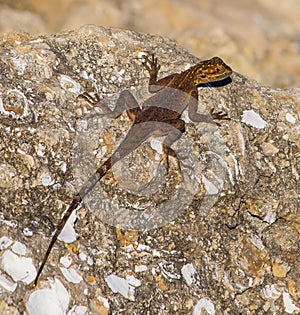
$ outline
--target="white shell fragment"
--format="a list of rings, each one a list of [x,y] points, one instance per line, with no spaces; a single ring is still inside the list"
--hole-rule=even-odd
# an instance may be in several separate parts
[[[245,110],[244,112],[243,110],[242,121],[243,123],[247,123],[246,124],[259,129],[263,129],[267,124],[267,122],[261,118],[262,117],[253,110]]]
[[[25,245],[18,241],[17,241],[13,244],[12,249],[12,251],[17,254],[22,256],[26,255],[27,249]]]
[[[299,313],[300,309],[294,304],[292,299],[289,293],[285,292],[281,295],[283,295],[283,301],[285,308],[285,312],[287,312],[289,314],[295,314]]]
[[[70,266],[72,262],[72,258],[68,256],[65,256],[60,258],[60,263],[66,268],[70,267]]]
[[[53,181],[49,172],[45,172],[41,174],[40,178],[42,185],[46,187],[54,184],[54,179]]]
[[[87,260],[87,255],[85,253],[81,252],[80,251],[79,256],[80,260],[85,261]]]
[[[273,284],[271,285],[267,285],[262,289],[262,293],[265,299],[274,299],[274,300],[280,297],[281,293],[281,292],[277,290],[276,286]]]
[[[11,59],[11,60],[13,64],[17,70],[17,74],[19,75],[23,75],[25,71],[26,67],[28,63],[25,57],[19,55],[19,56],[12,58]]]
[[[147,270],[149,268],[145,265],[138,265],[136,266],[135,267],[135,272],[143,272]]]
[[[0,250],[3,250],[7,248],[13,243],[12,239],[9,238],[5,236],[2,236],[0,239]]]
[[[181,272],[186,282],[189,286],[193,284],[195,281],[195,276],[194,278],[196,271],[194,265],[191,263],[184,265],[181,270]]]
[[[152,149],[156,151],[160,154],[163,154],[163,149],[162,142],[157,139],[154,138],[153,140],[152,138],[150,144]]]
[[[215,310],[214,305],[210,300],[206,298],[201,298],[195,306],[194,308],[193,315],[198,315],[204,313],[201,311],[205,311],[205,314],[213,315],[215,314]]]
[[[28,237],[30,237],[34,234],[33,233],[30,229],[26,227],[26,228],[23,229],[23,234]]]
[[[12,292],[14,292],[17,287],[17,283],[15,283],[11,281],[4,277],[5,276],[0,275],[0,286],[6,290]]]
[[[31,283],[34,279],[36,275],[36,270],[32,262],[32,258],[20,257],[12,252],[11,250],[6,250],[2,255],[0,259],[0,263],[2,268],[6,273],[12,277],[14,281],[21,281],[27,284]]]
[[[26,97],[22,92],[17,89],[11,89],[7,91],[6,95],[6,100],[8,104],[4,103],[2,98],[0,98],[0,114],[2,114],[5,116],[10,116],[14,118],[21,119],[27,117],[29,113],[29,110],[28,101]],[[8,98],[14,99],[15,106],[13,107],[9,106],[9,102],[7,99],[10,99]]]
[[[296,120],[296,118],[290,114],[288,112],[285,117],[287,121],[293,124],[295,124]]]
[[[59,233],[58,239],[66,243],[71,243],[76,240],[77,236],[77,234],[74,229],[74,224],[76,220],[77,216],[77,214],[75,210],[71,215],[63,229],[60,234]]]
[[[36,291],[31,294],[26,304],[27,310],[30,315],[62,315],[66,314],[68,307],[70,299],[70,295],[66,289],[58,279],[56,279],[50,283],[50,288],[41,289]]]
[[[67,315],[84,315],[88,314],[87,311],[88,313],[88,308],[85,306],[78,305],[74,305],[68,312]]]
[[[129,286],[127,281],[126,280],[126,279],[119,277],[113,274],[108,276],[105,279],[107,283],[111,290],[115,293],[121,293],[124,297],[129,298]]]
[[[94,264],[94,261],[92,257],[90,256],[88,256],[87,259],[88,266],[89,264],[90,266]]]
[[[126,276],[126,279],[117,276],[113,274],[111,274],[105,278],[106,281],[111,290],[115,293],[119,293],[129,300],[134,301],[135,299],[134,294],[134,288],[141,285],[141,281],[132,276]]]
[[[74,283],[80,283],[83,279],[81,275],[77,273],[77,271],[73,268],[67,268],[61,267],[60,269],[64,276],[69,282]]]
[[[81,90],[81,87],[79,83],[78,83],[70,77],[66,75],[61,75],[60,78],[60,84],[63,89],[68,91],[72,93],[79,94]]]

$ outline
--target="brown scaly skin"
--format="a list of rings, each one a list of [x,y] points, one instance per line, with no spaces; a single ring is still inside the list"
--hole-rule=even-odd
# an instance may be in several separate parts
[[[180,73],[175,73],[161,79],[157,80],[157,78],[160,67],[157,62],[157,58],[154,55],[145,57],[143,64],[150,74],[149,83],[149,92],[154,94],[143,103],[141,108],[132,94],[126,90],[121,93],[114,110],[112,112],[106,105],[101,105],[104,109],[108,117],[115,118],[119,117],[125,110],[133,123],[125,138],[114,152],[87,181],[74,198],[60,222],[51,240],[35,279],[34,284],[36,285],[53,246],[71,214],[79,205],[87,194],[95,185],[111,168],[115,163],[123,158],[135,149],[151,136],[166,136],[163,145],[163,150],[167,158],[167,170],[168,168],[168,157],[172,156],[176,158],[179,166],[179,160],[175,151],[171,149],[171,145],[180,138],[185,128],[185,122],[180,117],[184,110],[187,109],[189,118],[195,122],[201,122],[214,123],[214,119],[219,120],[229,119],[226,114],[218,112],[211,111],[210,116],[197,113],[198,103],[198,96],[197,85],[218,81],[228,78],[232,73],[231,68],[227,65],[218,57],[203,61]],[[79,96],[91,103],[99,103],[99,96],[93,97],[87,93],[84,93]]]

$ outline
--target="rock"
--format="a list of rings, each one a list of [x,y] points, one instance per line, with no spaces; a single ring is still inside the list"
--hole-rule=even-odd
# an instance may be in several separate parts
[[[206,58],[215,55],[222,55],[224,60],[231,64],[235,64],[235,70],[268,85],[279,87],[299,87],[300,60],[299,55],[300,48],[299,39],[300,25],[298,13],[300,9],[300,2],[296,0],[289,0],[281,1],[275,5],[273,0],[255,0],[246,2],[233,0],[223,1],[200,1],[196,0],[182,1],[165,0],[161,1],[145,0],[130,0],[125,1],[97,0],[82,1],[68,0],[54,0],[50,1],[32,0],[14,1],[8,0],[1,1],[11,8],[9,13],[6,7],[0,10],[0,32],[6,32],[20,30],[32,33],[53,32],[69,29],[73,29],[85,24],[94,24],[129,29],[142,32],[162,35],[173,39],[192,53],[202,58]]]
[[[78,209],[75,228],[79,238],[65,248],[58,240],[35,289],[21,280],[14,286],[13,276],[1,269],[1,283],[9,283],[14,292],[1,288],[1,300],[17,313],[23,314],[27,305],[45,307],[37,298],[49,293],[62,303],[64,309],[83,313],[88,310],[100,314],[124,312],[128,314],[232,314],[299,313],[300,270],[299,196],[300,148],[299,125],[300,89],[283,90],[266,87],[235,72],[230,81],[199,89],[199,111],[208,113],[211,108],[226,111],[231,119],[217,126],[187,122],[185,135],[173,145],[182,160],[183,178],[180,182],[177,164],[172,159],[170,173],[165,175],[163,159],[155,139],[142,145],[112,169]],[[32,36],[28,34],[11,34],[3,36],[1,45],[0,126],[1,173],[0,218],[0,238],[12,240],[0,249],[0,258],[19,242],[26,246],[23,251],[13,254],[32,259],[35,267],[39,266],[51,236],[63,213],[82,183],[115,148],[130,127],[130,122],[125,113],[115,120],[99,115],[103,103],[113,107],[120,92],[129,88],[140,102],[149,96],[147,90],[148,74],[142,65],[144,55],[149,52],[157,55],[161,67],[160,77],[183,70],[199,60],[170,41],[162,37],[124,30],[90,26],[54,35]],[[95,105],[77,97],[85,91],[99,93],[100,103]],[[68,282],[60,270],[75,270],[84,279],[77,283]],[[131,229],[143,218],[146,223],[155,217],[157,226],[150,225],[137,231]],[[59,262],[67,260],[72,262],[68,268]]]

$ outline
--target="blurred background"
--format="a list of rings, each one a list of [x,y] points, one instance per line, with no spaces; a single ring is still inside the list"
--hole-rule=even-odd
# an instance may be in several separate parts
[[[232,66],[234,70],[259,81],[264,85],[283,88],[294,87],[299,87],[300,71],[300,0],[183,0],[54,0],[0,0],[0,34],[16,31],[23,31],[35,34],[54,33],[73,29],[85,24],[92,24],[124,28],[142,32],[162,35],[171,38],[190,52],[202,59],[207,59],[216,55],[221,57]]]

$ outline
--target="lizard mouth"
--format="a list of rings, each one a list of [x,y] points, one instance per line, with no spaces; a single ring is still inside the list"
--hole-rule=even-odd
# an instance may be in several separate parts
[[[221,86],[226,85],[232,81],[231,77],[230,77],[232,73],[232,70],[226,69],[228,70],[224,71],[223,70],[213,73],[212,72],[208,73],[202,73],[197,79],[195,83],[198,86],[204,85],[208,83],[214,83],[214,86]]]

